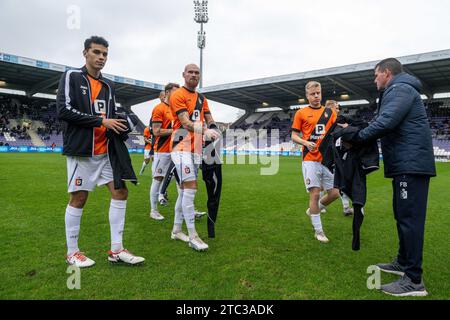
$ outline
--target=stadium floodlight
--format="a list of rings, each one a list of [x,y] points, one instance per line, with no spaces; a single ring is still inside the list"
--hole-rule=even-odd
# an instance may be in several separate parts
[[[0,81],[0,86],[6,86],[6,82],[4,81]]]
[[[264,107],[268,107],[269,105],[269,103],[265,102],[263,102],[262,105]]]
[[[207,23],[209,18],[208,17],[208,11],[207,7],[208,1],[206,0],[201,1],[197,0],[196,0],[192,2],[194,2],[195,17],[194,18],[195,22],[200,23]]]
[[[209,19],[208,14],[208,8],[207,10],[208,0],[197,0],[193,1],[194,5],[194,14],[195,12],[194,21],[200,24],[200,31],[198,31],[197,41],[197,45],[200,50],[200,71],[201,75],[199,84],[199,88],[202,88],[203,84],[203,50],[206,44],[206,34],[203,30],[203,24],[208,22]]]
[[[350,98],[351,97],[347,94],[343,94],[339,97],[342,97],[340,98],[346,100]]]

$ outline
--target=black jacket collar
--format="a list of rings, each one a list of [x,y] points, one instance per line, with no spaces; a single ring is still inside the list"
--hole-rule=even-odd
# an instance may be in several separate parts
[[[81,69],[84,75],[89,76],[94,79],[97,80],[103,80],[103,77],[101,72],[98,78],[96,78],[88,73],[88,71],[85,65],[81,68]]]

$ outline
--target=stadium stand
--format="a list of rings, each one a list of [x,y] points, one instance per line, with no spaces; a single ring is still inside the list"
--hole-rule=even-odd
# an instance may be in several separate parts
[[[204,88],[200,91],[211,101],[215,101],[239,108],[245,111],[244,115],[232,124],[221,124],[222,131],[229,129],[240,129],[230,140],[225,136],[224,150],[299,151],[299,146],[292,144],[290,137],[292,120],[299,103],[305,103],[304,85],[311,80],[321,81],[324,100],[331,99],[346,103],[365,100],[365,104],[350,104],[341,109],[345,116],[369,120],[373,118],[378,94],[373,83],[373,68],[376,62],[368,62],[358,64],[227,84]],[[61,73],[71,67],[0,53],[0,79],[4,88],[0,88],[0,145],[19,146],[62,146],[62,127],[57,118],[54,98],[37,98],[36,93],[54,96]],[[424,85],[424,97],[430,123],[436,160],[450,160],[450,99],[434,99],[436,93],[450,92],[450,49],[398,58],[404,63],[406,72],[411,73],[420,79]],[[104,76],[116,82],[118,112],[130,114],[132,105],[157,98],[162,85],[104,74]],[[130,148],[144,148],[144,141],[142,135],[145,126],[141,121],[129,136],[127,143]],[[2,93],[2,89],[22,90],[26,94]],[[279,133],[279,139],[275,139],[275,128]]]
[[[238,135],[235,141],[244,136],[248,137],[246,143],[239,146],[226,145],[226,150],[247,150],[251,151],[258,150],[287,151],[295,151],[299,148],[290,142],[291,128],[292,120],[296,110],[287,111],[268,112],[264,114],[258,113],[253,114],[246,119],[243,123],[235,128],[244,130],[251,129],[264,129],[268,131],[266,143],[268,143],[263,145],[250,133]],[[436,158],[446,158],[450,159],[450,100],[435,99],[425,103],[427,110],[428,117],[433,134],[433,141]],[[369,121],[375,116],[376,104],[368,105],[342,106],[342,114],[348,117]],[[279,130],[279,143],[272,145],[271,143],[270,134],[273,129]],[[265,136],[260,136],[260,140],[264,140]]]
[[[11,96],[0,96],[0,145],[19,146],[53,146],[63,146],[62,125],[57,118],[56,105],[54,101],[10,95]],[[130,138],[127,142],[130,148],[143,148],[144,144],[141,133],[143,129],[139,126],[130,134]],[[119,112],[126,112],[122,108]]]

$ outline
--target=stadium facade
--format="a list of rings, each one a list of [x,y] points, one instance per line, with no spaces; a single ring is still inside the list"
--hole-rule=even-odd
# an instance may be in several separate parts
[[[373,69],[377,61],[357,64],[219,85],[201,89],[208,99],[244,110],[245,114],[227,128],[243,130],[235,139],[245,138],[243,144],[224,145],[225,153],[248,154],[267,154],[300,155],[299,149],[290,142],[290,127],[294,111],[306,103],[304,87],[309,80],[316,80],[322,83],[324,99],[338,100],[344,109],[344,114],[369,120],[373,117],[378,94],[373,83]],[[61,152],[62,135],[59,123],[56,118],[55,95],[61,74],[72,67],[0,52],[0,152]],[[397,58],[405,65],[405,71],[417,77],[424,86],[423,97],[427,110],[433,134],[434,151],[437,160],[450,161],[450,49],[401,57]],[[123,112],[130,113],[133,105],[156,99],[164,86],[160,84],[113,75],[104,74],[105,77],[115,82],[117,100]],[[144,144],[142,133],[146,124],[140,123],[127,142],[131,152],[142,153]],[[279,142],[272,142],[271,133],[278,129]]]

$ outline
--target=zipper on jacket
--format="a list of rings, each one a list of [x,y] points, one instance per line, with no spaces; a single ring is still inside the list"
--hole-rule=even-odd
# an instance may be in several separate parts
[[[109,104],[110,100],[110,96],[112,99],[112,93],[111,88],[108,83],[107,83],[102,80],[99,81],[104,84],[108,87],[108,93],[107,110],[107,118],[111,118],[111,112]]]
[[[92,99],[90,83],[89,81],[83,73],[82,72],[83,77],[85,80],[87,84],[88,89],[89,97],[88,96],[89,102],[91,115],[95,115],[93,114],[92,103]],[[94,157],[95,149],[95,127],[93,127],[92,130],[92,150],[91,154],[93,158]]]

